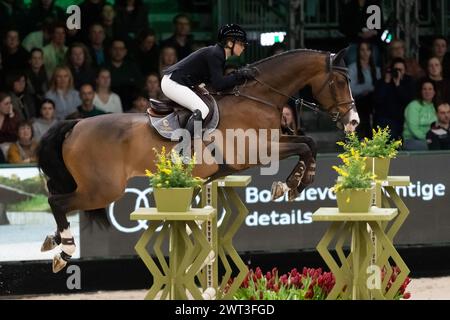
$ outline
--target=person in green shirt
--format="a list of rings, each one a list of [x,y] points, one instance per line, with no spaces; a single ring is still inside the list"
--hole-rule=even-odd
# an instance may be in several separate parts
[[[409,103],[405,110],[405,118],[403,134],[404,144],[404,150],[428,150],[426,139],[426,135],[429,129],[431,124],[437,120],[434,102],[433,103],[436,93],[434,85],[430,80],[423,80],[419,88],[419,98]]]
[[[68,48],[65,46],[66,34],[65,25],[60,22],[55,22],[52,26],[50,31],[51,37],[51,42],[43,48],[45,71],[46,69],[48,79],[51,79],[52,76],[57,67],[63,65],[66,53]]]
[[[80,96],[82,103],[81,105],[77,107],[77,111],[69,115],[66,119],[81,119],[95,116],[105,114],[107,113],[99,109],[94,105],[93,100],[94,102],[95,92],[93,86],[90,84],[83,84],[80,89]]]

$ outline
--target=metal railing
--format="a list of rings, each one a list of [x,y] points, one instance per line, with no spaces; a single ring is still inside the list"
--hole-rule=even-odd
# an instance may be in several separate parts
[[[268,49],[259,45],[259,40],[260,34],[264,32],[287,31],[288,23],[286,18],[287,12],[285,11],[283,2],[278,1],[256,0],[218,0],[217,3],[219,16],[218,17],[218,26],[228,23],[238,23],[248,31],[248,37],[250,42],[256,44],[249,47],[245,54],[248,61],[255,61],[267,55]]]
[[[250,41],[259,42],[259,36],[261,32],[281,31],[287,31],[291,43],[295,42],[291,47],[302,47],[305,39],[315,39],[338,38],[343,36],[339,31],[339,18],[342,7],[348,0],[217,0],[218,11],[218,25],[232,22],[242,24],[249,32]],[[450,34],[450,0],[381,0],[385,25],[394,29],[399,37],[405,31],[400,31],[399,27],[403,28],[407,27],[417,33],[414,37],[436,34]],[[258,45],[250,47],[246,54],[250,60],[262,58],[267,53],[267,49]],[[403,10],[409,3],[413,8],[409,18],[405,19]],[[404,20],[409,21],[412,25],[404,26]],[[412,45],[414,51],[415,44]]]

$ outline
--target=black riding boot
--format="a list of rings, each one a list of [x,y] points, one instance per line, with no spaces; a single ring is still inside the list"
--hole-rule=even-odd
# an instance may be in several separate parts
[[[196,109],[192,114],[188,120],[186,125],[185,129],[188,130],[191,136],[191,138],[196,139],[201,138],[202,132],[194,132],[194,124],[197,120],[198,121],[202,122],[202,115],[199,109]]]

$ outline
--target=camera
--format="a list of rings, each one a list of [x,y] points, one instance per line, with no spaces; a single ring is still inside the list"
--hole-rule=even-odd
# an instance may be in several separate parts
[[[395,79],[399,77],[400,75],[401,70],[397,68],[394,68],[391,72],[393,78]]]

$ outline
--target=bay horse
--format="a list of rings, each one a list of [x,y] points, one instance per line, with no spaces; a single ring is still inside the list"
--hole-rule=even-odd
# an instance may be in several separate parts
[[[164,139],[150,126],[147,114],[108,114],[80,120],[64,121],[53,126],[42,139],[38,151],[38,165],[46,176],[49,193],[48,201],[57,225],[55,236],[47,236],[41,249],[46,252],[62,244],[62,250],[53,258],[53,272],[57,272],[64,268],[75,250],[75,245],[66,214],[72,211],[79,210],[101,214],[109,204],[121,198],[130,177],[145,176],[145,169],[155,170],[153,148],[171,150],[177,142]],[[299,48],[261,60],[251,65],[259,72],[255,79],[235,88],[232,94],[219,96],[217,100],[220,113],[220,121],[216,130],[237,129],[275,129],[280,129],[282,108],[294,94],[306,86],[310,86],[313,94],[322,109],[334,117],[346,131],[354,131],[359,122],[349,83],[347,72],[343,61],[345,49],[336,54]],[[280,160],[293,156],[299,156],[299,163],[284,183],[276,183],[273,187],[274,198],[290,191],[290,199],[295,198],[305,187],[313,182],[315,168],[316,146],[311,138],[304,136],[283,136],[277,141],[269,141],[278,146]],[[195,166],[193,174],[204,179],[216,178],[247,169],[258,164],[235,164],[234,159],[224,159],[225,165],[203,163]],[[235,150],[235,154],[245,152],[249,154],[252,145],[246,143],[245,150]],[[296,100],[297,104],[301,103],[311,107],[311,103]],[[228,154],[223,149],[221,155]]]

